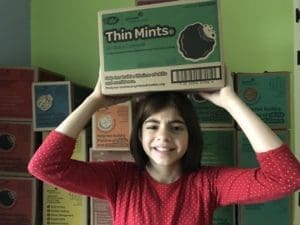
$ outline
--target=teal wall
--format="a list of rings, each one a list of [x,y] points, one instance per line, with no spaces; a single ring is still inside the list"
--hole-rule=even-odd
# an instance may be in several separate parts
[[[91,0],[87,1],[79,0],[31,0],[31,5],[32,65],[39,66],[65,74],[72,81],[93,87],[98,73],[99,64],[97,24],[97,10],[134,6],[134,0],[115,0],[107,1]],[[222,19],[221,24],[223,28],[224,59],[230,69],[235,72],[249,72],[274,71],[285,70],[292,71],[293,65],[293,34],[292,1],[282,0],[253,0],[249,1],[231,0],[221,0],[221,5]]]

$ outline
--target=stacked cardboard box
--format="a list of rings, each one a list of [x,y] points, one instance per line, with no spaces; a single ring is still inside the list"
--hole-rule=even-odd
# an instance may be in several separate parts
[[[236,131],[234,127],[213,127],[211,128],[203,128],[202,133],[204,142],[203,147],[202,157],[201,161],[202,165],[209,166],[236,166]],[[232,224],[236,224],[235,206],[228,206],[226,207],[221,207],[216,210],[214,214],[213,221],[213,225]]]
[[[259,225],[264,225],[268,224],[277,225],[288,225],[292,224],[292,214],[291,212],[292,196],[288,196],[280,199],[259,204],[255,204],[240,206],[238,207],[239,217],[239,225],[250,225],[254,224]],[[239,148],[238,157],[238,163],[240,167],[247,168],[254,168],[259,166],[256,159],[255,154],[249,142],[245,136],[242,131],[238,131],[238,150]],[[276,132],[281,139],[288,144],[289,136],[289,132],[286,130],[277,130]]]
[[[111,212],[109,204],[106,200],[102,199],[91,198],[91,209],[90,213],[91,221],[90,225],[113,225]],[[111,161],[115,160],[120,161],[134,161],[129,151],[122,151],[124,150],[118,151],[111,151],[99,150],[91,149],[90,152],[90,161],[96,162]]]
[[[40,224],[40,209],[40,205],[36,204],[36,200],[40,198],[39,191],[40,183],[28,174],[27,167],[29,161],[36,148],[40,142],[40,136],[33,131],[32,104],[32,95],[31,90],[33,82],[57,81],[64,80],[64,76],[57,73],[40,68],[28,67],[29,68],[0,68],[0,202],[1,211],[0,216],[0,224],[11,225],[16,224],[33,225]]]
[[[262,73],[236,73],[236,84],[237,92],[241,99],[266,123],[271,127],[286,144],[289,144],[290,115],[289,86],[290,80],[288,72],[266,72]],[[238,207],[239,216],[238,220],[240,225],[249,225],[254,224],[258,225],[262,224],[283,225],[291,225],[291,207],[292,195],[281,199],[260,204],[255,204]],[[238,166],[246,168],[253,168],[258,166],[255,154],[249,142],[242,131],[237,126],[238,132],[237,142],[238,144]]]
[[[76,224],[87,225],[89,224],[89,217],[88,219],[89,211],[89,199],[88,197],[72,193],[55,186],[43,183],[43,225],[55,225],[59,224],[72,225]],[[80,134],[77,140],[72,157],[72,159],[83,161],[87,161],[88,157],[87,151],[90,143],[90,135],[88,130],[84,129]],[[43,139],[45,139],[49,132],[45,131],[43,133]]]
[[[39,224],[39,220],[37,218],[38,214],[37,195],[38,197],[36,180],[34,178],[26,177],[8,177],[0,176],[0,219],[0,225],[14,225],[19,224],[30,225],[34,225]]]
[[[9,122],[0,121],[0,140],[1,144],[0,170],[2,175],[11,176],[28,176],[27,165],[35,149],[35,146],[37,142],[36,137],[32,129],[32,122],[8,121]]]
[[[198,114],[200,124],[203,128],[204,149],[202,161],[205,164],[216,166],[221,165],[226,165],[230,166],[235,165],[243,167],[252,167],[256,166],[255,154],[243,133],[228,113],[224,110],[202,99],[190,97]],[[289,101],[289,72],[266,72],[261,74],[245,73],[240,73],[234,74],[235,86],[236,92],[245,103],[266,123],[287,143],[289,142],[289,126],[290,122]],[[232,224],[238,223],[239,225],[258,224],[268,224],[269,222],[256,215],[260,214],[264,215],[264,219],[266,214],[275,214],[284,219],[284,223],[290,224],[290,208],[291,196],[277,201],[249,206],[241,206],[237,208],[238,214],[233,213],[227,208],[221,208],[216,211],[214,218],[214,225],[221,224],[225,222]],[[226,129],[232,129],[234,133],[239,134],[234,139],[234,144],[227,143],[230,138],[219,140],[223,135]],[[234,152],[233,154],[220,154],[217,158],[214,149],[223,149],[231,145]],[[283,221],[276,217],[271,224],[281,223]],[[213,147],[218,145],[218,143],[223,143],[219,148]],[[228,156],[232,156],[232,165]],[[229,212],[236,216],[229,217]],[[214,130],[215,135],[212,135],[212,130]],[[281,213],[276,212],[281,209]],[[231,222],[228,218],[232,218]],[[233,206],[233,211],[236,211]]]
[[[97,161],[110,161],[114,160],[123,161],[134,161],[129,151],[129,139],[132,123],[132,105],[131,101],[127,101],[127,102],[99,109],[92,115],[92,147],[90,150],[90,161],[96,162]],[[110,209],[108,202],[102,199],[91,198],[91,211],[90,213],[92,225],[112,225],[112,219]]]
[[[42,135],[42,139],[44,140],[50,132],[58,126],[92,91],[90,88],[75,84],[69,81],[54,81],[52,82],[34,82],[32,85],[32,101],[33,123],[33,131]],[[81,225],[89,225],[88,211],[89,209],[89,197],[77,195],[57,187],[44,183],[43,184],[42,188],[43,206],[43,213],[42,225],[49,225],[60,224],[71,225],[76,224],[79,220]],[[88,124],[78,137],[72,158],[81,161],[88,161],[88,155],[87,153],[91,143],[90,130],[90,124]]]

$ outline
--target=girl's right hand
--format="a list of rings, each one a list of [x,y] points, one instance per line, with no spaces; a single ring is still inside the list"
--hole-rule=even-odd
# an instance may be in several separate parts
[[[115,95],[117,96],[111,96],[105,95],[102,93],[101,86],[101,79],[100,70],[99,72],[98,79],[93,91],[91,94],[91,96],[97,103],[99,107],[99,108],[106,107],[127,101],[131,100],[131,96],[121,96]]]

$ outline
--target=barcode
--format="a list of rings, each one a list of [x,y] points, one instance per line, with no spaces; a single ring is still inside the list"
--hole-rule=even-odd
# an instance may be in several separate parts
[[[218,80],[222,79],[222,74],[220,65],[216,67],[198,68],[175,70],[171,70],[171,82],[173,83],[190,82],[205,81],[214,80]]]

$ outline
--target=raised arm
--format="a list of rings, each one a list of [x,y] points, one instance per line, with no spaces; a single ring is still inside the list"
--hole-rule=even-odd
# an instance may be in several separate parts
[[[111,167],[106,167],[105,163],[84,162],[71,159],[74,150],[76,139],[79,134],[95,111],[102,107],[106,107],[126,100],[129,98],[119,97],[107,97],[103,95],[100,90],[100,82],[99,78],[93,92],[52,132],[51,132],[35,153],[29,162],[28,169],[31,174],[37,178],[47,183],[61,187],[73,192],[90,195],[92,193],[99,193],[105,195],[114,189],[112,185],[111,187],[114,178],[113,174],[110,170]]]
[[[99,75],[97,83],[92,93],[65,119],[55,130],[68,136],[74,138],[76,138],[87,123],[95,111],[101,108],[120,103],[129,100],[129,97],[116,97],[104,96],[101,92],[101,86],[100,77]]]
[[[216,194],[219,204],[224,205],[235,203],[254,203],[277,199],[292,193],[300,188],[300,163],[287,147],[268,125],[263,122],[235,93],[232,86],[232,77],[228,74],[227,85],[223,88],[216,92],[200,92],[199,95],[217,105],[228,111],[238,124],[248,139],[253,149],[256,153],[257,159],[259,163],[259,167],[246,169],[236,168],[232,168],[220,169],[216,177]]]

